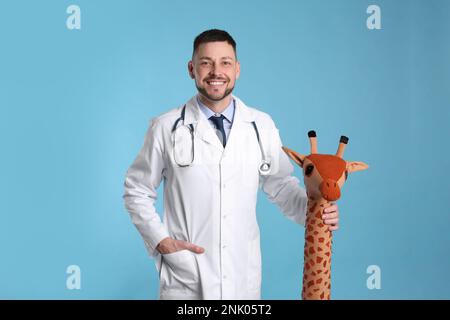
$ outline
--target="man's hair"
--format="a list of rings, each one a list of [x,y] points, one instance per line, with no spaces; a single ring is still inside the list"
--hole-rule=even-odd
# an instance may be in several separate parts
[[[193,55],[194,55],[199,46],[204,43],[221,41],[219,42],[225,41],[233,47],[236,56],[237,56],[236,49],[236,43],[229,33],[223,30],[215,29],[211,29],[203,32],[196,37],[194,41],[193,48]]]

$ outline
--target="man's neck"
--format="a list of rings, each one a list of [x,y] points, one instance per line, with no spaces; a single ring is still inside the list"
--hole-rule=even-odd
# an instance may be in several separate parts
[[[232,98],[231,94],[227,95],[226,97],[221,100],[217,101],[210,100],[203,96],[204,95],[199,94],[199,98],[202,103],[211,110],[216,113],[221,113],[228,107],[230,103]]]

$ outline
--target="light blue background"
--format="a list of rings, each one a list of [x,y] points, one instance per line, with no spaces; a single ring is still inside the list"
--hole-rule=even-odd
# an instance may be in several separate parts
[[[0,298],[47,299],[152,299],[157,297],[157,272],[124,208],[122,199],[124,175],[142,145],[149,119],[185,102],[196,92],[186,68],[194,37],[203,30],[215,27],[229,31],[237,42],[242,71],[234,93],[248,104],[271,114],[280,130],[284,144],[300,152],[310,152],[306,131],[317,130],[320,153],[334,153],[341,133],[351,138],[345,154],[346,159],[366,161],[371,169],[350,176],[340,201],[341,227],[334,239],[332,296],[336,299],[450,299],[449,165],[450,75],[450,1],[225,1],[52,1],[2,1],[0,7],[0,169]],[[301,281],[303,241],[303,229],[284,218],[278,209],[261,193],[258,214],[262,235],[263,265],[263,299],[298,299]],[[81,290],[66,290],[66,267],[72,264],[81,266]],[[368,30],[366,9],[371,3],[381,6],[382,30]],[[81,30],[67,30],[66,9],[71,3],[81,6]],[[366,267],[377,264],[381,269],[381,290],[368,290]]]

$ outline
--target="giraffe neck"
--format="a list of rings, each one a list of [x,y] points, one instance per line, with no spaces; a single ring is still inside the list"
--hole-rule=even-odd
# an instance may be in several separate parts
[[[329,201],[323,198],[314,198],[310,196],[308,198],[308,209],[311,209],[313,206],[325,208],[330,206],[331,204]],[[309,214],[309,210],[308,210],[308,214]]]
[[[331,260],[331,249],[332,235],[328,228],[328,225],[325,225],[322,218],[323,210],[331,204],[323,198],[315,199],[308,197],[308,209],[305,228],[304,271],[302,297],[304,299],[330,299],[330,276],[331,270],[330,266]]]

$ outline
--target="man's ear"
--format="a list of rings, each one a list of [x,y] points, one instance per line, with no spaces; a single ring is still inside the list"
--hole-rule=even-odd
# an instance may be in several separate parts
[[[349,173],[365,170],[369,167],[366,163],[357,161],[346,161],[346,171]]]
[[[195,78],[193,70],[193,65],[192,60],[188,62],[188,71],[191,78],[193,79]]]
[[[305,155],[302,155],[286,147],[282,146],[282,148],[287,155],[295,162],[301,167],[303,167],[303,163],[305,158]]]

